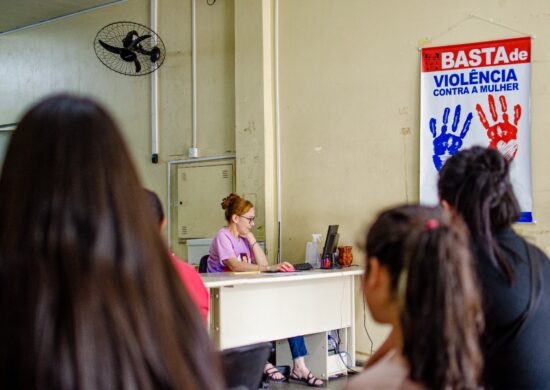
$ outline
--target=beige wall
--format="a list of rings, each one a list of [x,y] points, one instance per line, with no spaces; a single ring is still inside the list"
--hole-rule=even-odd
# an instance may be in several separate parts
[[[283,232],[283,259],[303,261],[305,244],[312,232],[326,233],[328,223],[340,223],[341,243],[357,244],[367,224],[381,207],[418,199],[419,47],[514,37],[534,33],[533,50],[532,130],[534,215],[538,224],[519,227],[524,234],[548,251],[550,247],[550,178],[544,171],[550,162],[545,143],[550,119],[549,67],[550,5],[546,0],[467,0],[460,2],[445,0],[279,0],[282,186]],[[14,122],[28,103],[47,93],[60,90],[82,91],[97,97],[110,107],[121,123],[145,184],[166,198],[164,161],[185,157],[191,143],[190,64],[190,1],[160,0],[159,33],[169,50],[166,62],[160,70],[160,165],[150,164],[149,78],[124,77],[107,69],[96,59],[91,43],[99,28],[116,20],[132,20],[149,25],[149,1],[130,0],[125,3],[14,34],[0,36],[0,123]],[[213,7],[197,0],[198,56],[198,145],[202,157],[236,152],[247,160],[238,162],[237,182],[240,192],[257,193],[265,206],[267,243],[272,246],[276,238],[272,104],[273,54],[272,36],[273,0],[217,0]],[[363,327],[362,301],[357,293],[357,349],[368,354],[370,345]],[[367,326],[377,347],[387,331],[367,320]],[[246,130],[251,119],[258,131],[252,138]],[[354,248],[355,261],[362,263],[362,254]],[[493,19],[493,24],[479,18]]]
[[[167,47],[166,61],[158,71],[159,85],[159,164],[151,164],[150,76],[133,77],[121,75],[105,67],[96,57],[93,47],[94,37],[103,26],[116,21],[133,21],[150,26],[150,0],[129,0],[122,3],[49,23],[36,27],[0,36],[0,124],[15,123],[28,106],[39,98],[51,93],[67,91],[91,95],[103,102],[114,114],[122,128],[145,185],[158,193],[166,209],[166,161],[186,158],[192,142],[191,107],[191,1],[158,0],[158,32]],[[234,30],[234,1],[224,0],[210,6],[204,1],[196,1],[197,55],[197,143],[201,157],[216,156],[235,153]],[[185,257],[184,247],[173,240],[174,248],[179,255]],[[4,146],[9,133],[1,133],[0,138],[0,151]],[[220,219],[223,223],[221,208]]]
[[[273,98],[271,43],[271,4],[269,0],[237,0],[235,4],[235,92],[237,167],[237,192],[254,203],[256,210],[255,234],[257,239],[266,241],[266,247],[268,258],[273,260],[275,251],[275,238],[274,224],[276,220],[273,207],[274,193],[273,120],[272,104]]]
[[[419,47],[497,39],[534,34],[533,46],[532,119],[534,217],[538,223],[519,227],[523,232],[548,252],[550,245],[550,205],[548,201],[550,177],[544,173],[550,162],[550,155],[546,152],[550,114],[546,108],[549,103],[549,83],[550,3],[544,0],[523,2],[499,0],[475,1],[327,0],[280,0],[280,39],[282,159],[283,249],[284,259],[303,260],[306,242],[313,231],[325,234],[329,223],[340,223],[340,243],[355,244],[361,237],[366,225],[381,208],[397,203],[418,200],[419,185]],[[362,302],[357,294],[357,350],[369,353],[370,345],[363,327]],[[374,326],[369,319],[367,325],[377,348],[387,330]],[[363,263],[361,252],[355,246],[354,255],[357,262]],[[468,15],[495,20],[494,24]]]
[[[93,44],[96,33],[105,25],[114,21],[130,19],[139,23],[148,24],[149,12],[148,1],[131,1],[46,24],[38,27],[0,36],[0,81],[2,86],[0,96],[0,123],[16,122],[27,106],[42,96],[55,92],[67,91],[92,95],[104,103],[114,114],[121,123],[134,156],[143,177],[160,177],[161,167],[148,164],[150,159],[149,142],[149,81],[147,77],[126,77],[109,70],[99,62],[94,53]],[[161,182],[153,181],[152,185],[157,188]]]
[[[205,1],[196,1],[197,86],[197,143],[200,157],[224,155],[235,152],[234,53],[234,10],[233,1],[215,1],[214,6],[208,6]],[[187,158],[188,149],[192,144],[191,100],[192,96],[191,79],[191,1],[171,0],[159,0],[159,33],[163,39],[168,51],[166,64],[159,70],[160,88],[160,126],[162,133],[160,148],[164,161]]]
[[[214,6],[209,6],[206,1],[196,1],[196,9],[197,123],[197,146],[199,150],[199,157],[212,157],[236,153],[235,108],[235,66],[234,5],[232,0],[215,1]],[[192,82],[191,61],[192,57],[191,34],[191,1],[171,0],[159,0],[159,33],[163,38],[168,51],[166,64],[159,71],[159,124],[161,135],[159,144],[160,150],[160,163],[188,158],[188,150],[192,145]],[[177,186],[174,174],[172,180],[172,216],[171,245],[176,254],[182,259],[187,260],[187,248],[177,237],[177,204],[175,203]],[[158,179],[162,179],[163,187],[159,189],[164,203],[166,174],[162,173]],[[223,210],[219,208],[220,228],[224,223]]]

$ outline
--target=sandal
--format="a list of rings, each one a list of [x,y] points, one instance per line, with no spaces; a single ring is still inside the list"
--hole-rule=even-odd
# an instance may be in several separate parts
[[[324,383],[323,381],[317,378],[309,371],[307,377],[298,377],[294,371],[290,374],[289,378],[293,380],[301,382],[307,384],[307,386],[312,387],[317,387],[315,388],[323,387]]]
[[[276,367],[269,363],[266,363],[266,367],[263,372],[269,381],[278,382],[285,382],[287,379]],[[277,373],[278,374],[282,375],[282,378],[276,378]]]

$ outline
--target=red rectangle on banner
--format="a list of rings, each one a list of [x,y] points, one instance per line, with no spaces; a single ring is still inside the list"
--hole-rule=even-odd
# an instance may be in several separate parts
[[[530,62],[531,37],[523,37],[519,38],[464,44],[425,48],[422,49],[422,72],[428,72],[441,71],[494,66],[499,66],[526,63]]]

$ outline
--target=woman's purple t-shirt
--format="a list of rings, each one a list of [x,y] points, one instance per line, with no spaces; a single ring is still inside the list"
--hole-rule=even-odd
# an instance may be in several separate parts
[[[207,272],[211,273],[229,271],[229,268],[224,265],[222,261],[232,258],[236,258],[238,261],[248,263],[254,263],[254,257],[247,239],[242,237],[236,239],[230,232],[227,227],[224,227],[219,230],[213,239],[209,249],[209,254]]]

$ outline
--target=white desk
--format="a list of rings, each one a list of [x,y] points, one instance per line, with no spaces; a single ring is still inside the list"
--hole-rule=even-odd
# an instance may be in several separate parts
[[[327,331],[340,329],[343,342],[341,348],[349,353],[351,358],[350,364],[354,364],[355,343],[354,332],[354,276],[362,275],[363,271],[359,266],[344,269],[326,270],[316,270],[292,273],[232,274],[226,273],[206,274],[202,277],[211,295],[210,333],[217,347],[223,349],[267,341],[279,340],[298,335],[312,335],[305,338],[309,354],[305,361],[315,375],[324,379],[339,372],[347,372],[343,364],[337,365],[341,358],[336,355],[328,363]],[[278,343],[278,364],[287,362],[290,356],[284,349],[286,342]]]

